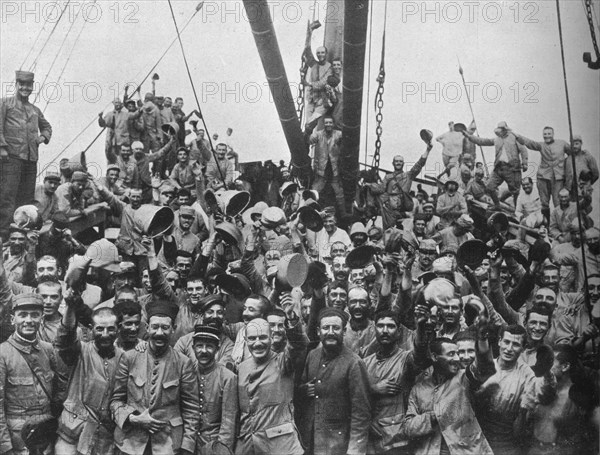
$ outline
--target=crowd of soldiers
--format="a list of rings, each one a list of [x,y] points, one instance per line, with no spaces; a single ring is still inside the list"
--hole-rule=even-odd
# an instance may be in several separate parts
[[[183,109],[183,100],[147,94],[142,103],[115,101],[114,110],[99,117],[100,126],[107,128],[106,175],[98,179],[79,161],[65,160],[58,172],[48,171],[37,188],[34,184],[39,145],[51,141],[52,128],[39,109],[29,103],[34,74],[17,71],[17,95],[3,99],[0,108],[0,235],[4,240],[0,264],[0,454],[405,454],[597,454],[600,422],[600,385],[598,349],[600,342],[600,230],[592,223],[592,186],[598,178],[597,162],[577,135],[571,144],[554,138],[552,128],[545,128],[541,143],[527,138],[500,122],[492,140],[475,136],[475,125],[454,124],[436,140],[442,144],[445,172],[435,184],[437,195],[411,190],[433,147],[433,135],[425,130],[426,151],[407,172],[404,156],[393,157],[394,170],[382,180],[360,183],[360,189],[378,209],[379,219],[367,219],[357,206],[351,224],[343,196],[335,187],[341,135],[330,109],[314,117],[305,138],[314,148],[315,181],[307,188],[288,167],[270,164],[267,181],[251,183],[239,171],[239,156],[230,137],[208,137]],[[496,147],[495,162],[488,177],[471,144]],[[536,185],[526,176],[528,149],[542,153]],[[338,209],[326,205],[320,191],[331,183]],[[102,229],[83,223],[99,212],[104,214]]]

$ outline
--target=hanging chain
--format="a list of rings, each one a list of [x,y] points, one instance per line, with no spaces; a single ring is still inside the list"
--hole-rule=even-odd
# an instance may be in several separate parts
[[[302,125],[302,120],[304,111],[305,99],[305,87],[304,83],[306,76],[308,68],[304,55],[303,55],[301,59],[302,60],[300,70],[299,68],[300,77],[300,81],[298,89],[298,94],[296,100],[296,110],[299,121]]]
[[[593,20],[592,9],[592,0],[585,0],[584,4],[585,4],[587,18],[590,30],[591,37],[595,53],[597,59],[600,59],[600,50],[597,41],[595,31]]]
[[[383,114],[382,110],[384,105],[383,96],[384,92],[385,70],[384,65],[383,50],[382,52],[382,59],[380,67],[379,74],[377,78],[378,86],[375,99],[376,119],[376,127],[375,129],[376,133],[375,150],[373,157],[373,162],[372,166],[377,170],[379,169],[381,144],[381,138],[383,131],[382,126],[383,118]]]

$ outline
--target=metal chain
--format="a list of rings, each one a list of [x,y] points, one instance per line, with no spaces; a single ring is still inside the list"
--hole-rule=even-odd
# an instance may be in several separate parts
[[[304,55],[301,59],[302,61],[301,66],[299,70],[300,76],[300,81],[298,89],[298,94],[296,100],[296,110],[299,121],[302,125],[302,120],[304,111],[305,99],[305,87],[304,82],[308,68],[305,60]]]
[[[382,62],[377,80],[378,82],[378,86],[375,99],[376,117],[376,132],[375,151],[373,157],[373,162],[372,166],[377,170],[379,169],[381,144],[381,138],[383,131],[382,126],[383,118],[383,114],[382,110],[384,105],[383,97],[384,91],[385,71],[383,61]]]
[[[587,18],[590,30],[591,37],[595,53],[598,60],[600,57],[600,50],[597,41],[594,27],[592,11],[592,0],[585,0],[584,4],[586,9]]]

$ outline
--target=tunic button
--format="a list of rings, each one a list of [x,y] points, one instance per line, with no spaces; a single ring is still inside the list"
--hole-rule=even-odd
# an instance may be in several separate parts
[[[154,365],[158,365],[159,363],[159,361],[157,360],[155,360]]]

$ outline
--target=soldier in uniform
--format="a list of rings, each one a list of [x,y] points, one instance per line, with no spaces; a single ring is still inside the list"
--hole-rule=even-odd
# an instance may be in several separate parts
[[[123,350],[115,345],[117,334],[117,316],[112,308],[102,308],[95,310],[92,316],[93,325],[92,332],[93,341],[83,342],[77,339],[77,320],[76,305],[83,305],[83,301],[75,297],[65,297],[66,308],[56,342],[62,360],[69,366],[74,367],[74,371],[71,376],[67,399],[59,421],[59,438],[55,446],[55,453],[62,455],[88,454],[93,455],[110,455],[114,453],[114,424],[110,416],[109,402],[113,389],[115,375]]]
[[[110,403],[111,412],[117,427],[115,431],[115,443],[119,453],[133,455],[193,454],[196,446],[196,435],[199,419],[199,395],[197,378],[190,360],[185,355],[175,352],[170,346],[170,339],[175,328],[174,322],[179,308],[173,303],[158,300],[150,303],[146,308],[148,320],[148,348],[143,353],[133,349],[122,355],[116,375],[114,391]]]
[[[21,430],[26,422],[41,416],[51,417],[51,403],[55,394],[55,373],[58,369],[56,354],[51,344],[40,340],[38,336],[38,330],[42,319],[44,304],[40,294],[24,293],[12,297],[13,307],[11,321],[15,331],[8,340],[0,345],[0,454],[25,455],[29,453],[21,437]]]
[[[197,362],[196,372],[198,377],[200,396],[200,425],[198,431],[198,439],[197,454],[202,455],[217,454],[227,454],[233,451],[236,433],[236,424],[238,412],[238,385],[237,376],[223,365],[217,362],[216,357],[221,341],[221,330],[209,325],[200,325],[195,327],[193,338],[193,349]]]
[[[33,89],[34,73],[23,71],[16,71],[16,92],[15,96],[4,98],[0,101],[0,237],[7,238],[8,230],[14,212],[17,207],[30,203],[34,200],[36,181],[38,154],[38,146],[42,143],[48,144],[52,135],[52,129],[50,124],[44,117],[40,109],[28,101]]]

